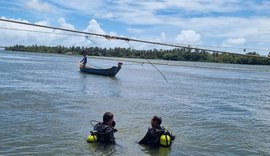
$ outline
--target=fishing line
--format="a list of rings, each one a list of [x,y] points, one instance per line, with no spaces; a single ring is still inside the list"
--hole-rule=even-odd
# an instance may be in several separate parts
[[[126,63],[121,66],[125,65],[124,66],[134,65],[138,65],[138,64],[142,66],[144,65],[144,62],[140,63],[131,63],[128,64]]]
[[[85,38],[94,44],[97,45],[96,43],[87,36],[85,36]]]
[[[164,74],[151,62],[147,59],[145,57],[145,60],[155,68],[163,77],[168,84],[168,81]],[[131,48],[135,51],[136,51],[134,47],[127,41],[127,42]]]

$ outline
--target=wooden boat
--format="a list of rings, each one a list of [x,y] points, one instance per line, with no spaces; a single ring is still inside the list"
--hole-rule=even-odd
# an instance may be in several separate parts
[[[120,61],[118,64],[118,66],[113,66],[112,68],[106,69],[100,69],[96,68],[88,67],[87,66],[83,67],[80,65],[79,64],[80,70],[81,72],[91,74],[97,75],[108,76],[113,77],[120,71],[122,64]]]

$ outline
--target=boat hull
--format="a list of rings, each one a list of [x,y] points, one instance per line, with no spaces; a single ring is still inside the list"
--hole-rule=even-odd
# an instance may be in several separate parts
[[[105,69],[99,69],[88,67],[80,67],[80,71],[84,73],[96,75],[100,75],[104,76],[115,77],[116,74],[120,71],[121,67],[121,66],[116,67],[116,66],[111,67],[113,68]]]

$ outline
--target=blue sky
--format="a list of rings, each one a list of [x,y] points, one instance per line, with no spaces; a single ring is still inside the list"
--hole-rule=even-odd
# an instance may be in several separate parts
[[[190,45],[198,47],[243,53],[244,47],[249,51],[255,51],[266,56],[270,51],[270,1],[266,0],[220,0],[216,1],[210,0],[139,0],[90,0],[12,0],[6,1],[2,0],[0,3],[0,17],[3,18],[23,21],[85,31],[130,37],[140,39],[163,42],[173,43],[183,45]],[[30,33],[31,32],[22,32],[0,29],[0,45],[26,44],[30,45],[34,44],[49,45],[84,46],[91,46],[112,47],[119,46],[128,47],[127,43],[119,41],[110,41],[100,38],[91,38],[96,44],[92,43],[83,37],[70,37],[58,35]],[[0,27],[4,27],[26,29],[42,31],[49,31],[43,29],[0,22]],[[158,47],[151,45],[147,45],[136,43],[131,43],[136,49],[153,48],[169,48],[167,47]]]

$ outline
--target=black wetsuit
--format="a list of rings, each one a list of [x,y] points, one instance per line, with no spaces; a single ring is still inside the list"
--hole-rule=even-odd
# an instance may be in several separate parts
[[[96,128],[94,128],[97,133],[97,138],[98,140],[96,141],[103,143],[115,143],[114,131],[115,132],[116,132],[116,128],[115,130],[114,128],[103,123],[99,123],[94,127]]]
[[[165,130],[165,128],[158,126],[160,127],[154,128],[153,127],[148,129],[148,131],[144,137],[140,142],[139,140],[139,144],[143,144],[150,147],[159,147],[160,145],[160,136],[166,133],[171,136],[172,140],[175,138],[175,137],[171,135],[168,131]]]

